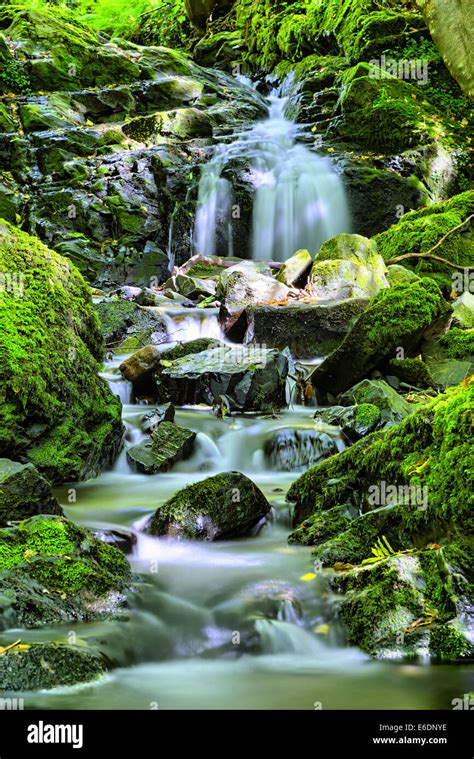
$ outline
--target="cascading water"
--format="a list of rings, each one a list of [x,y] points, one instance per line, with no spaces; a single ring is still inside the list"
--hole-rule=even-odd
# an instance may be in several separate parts
[[[269,114],[267,119],[256,123],[249,129],[235,134],[232,142],[218,145],[211,160],[203,169],[200,182],[194,237],[194,252],[201,255],[215,255],[218,244],[230,256],[239,254],[233,243],[232,225],[233,215],[239,213],[233,183],[225,175],[227,168],[237,162],[246,165],[246,176],[254,190],[251,255],[254,259],[284,261],[299,249],[305,248],[314,254],[324,241],[341,232],[350,231],[350,216],[343,184],[330,159],[318,155],[296,140],[304,135],[304,128],[285,117],[288,98],[273,95],[268,98]]]

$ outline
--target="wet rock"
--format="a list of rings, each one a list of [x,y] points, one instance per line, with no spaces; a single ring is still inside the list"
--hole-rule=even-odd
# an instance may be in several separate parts
[[[128,555],[132,553],[137,542],[137,538],[135,534],[124,530],[112,529],[105,530],[94,531],[94,536],[98,539],[122,552],[123,554]]]
[[[175,409],[173,404],[169,403],[157,407],[152,411],[144,415],[141,420],[141,427],[143,432],[150,434],[164,421],[173,422],[175,415]]]
[[[152,342],[156,344],[166,341],[167,333],[167,327],[165,319],[159,311],[152,308],[142,308],[136,302],[113,298],[104,300],[95,304],[94,308],[98,315],[102,332],[107,346],[114,349],[118,352],[130,351]]]
[[[196,433],[167,421],[162,421],[151,435],[151,441],[134,446],[127,450],[127,458],[131,464],[135,466],[138,471],[148,475],[170,470],[175,463],[187,458],[193,453]]]
[[[326,356],[338,347],[343,341],[349,330],[352,323],[369,305],[369,301],[365,299],[351,299],[338,302],[309,304],[297,303],[286,306],[251,306],[246,309],[245,314],[248,327],[244,338],[245,344],[254,344],[282,350],[288,347],[296,360]]]
[[[299,250],[292,257],[286,260],[276,277],[277,280],[289,287],[293,287],[299,285],[303,287],[307,283],[302,281],[309,272],[312,262],[311,254],[306,250]]]
[[[197,300],[200,296],[207,297],[216,295],[217,287],[217,283],[212,279],[201,279],[182,274],[178,274],[166,283],[166,286],[176,291],[183,296],[192,300]]]
[[[376,658],[387,659],[426,658],[426,653],[435,661],[466,661],[472,654],[473,648],[468,628],[472,621],[463,601],[468,591],[466,555],[455,546],[449,546],[390,557],[368,565],[333,575],[329,584],[337,599],[338,616],[346,631],[349,644],[356,644]]]
[[[38,473],[32,464],[23,464],[6,459],[0,459],[0,525],[4,525],[8,522],[19,521],[38,514],[51,514],[62,515],[62,509],[53,494],[50,483]]]
[[[225,345],[169,362],[155,377],[157,394],[159,402],[170,401],[177,405],[214,404],[215,400],[221,396],[227,396],[232,411],[265,411],[286,406],[286,379],[288,372],[288,359],[278,351],[242,346],[233,347]]]
[[[434,386],[434,381],[432,376],[426,363],[420,359],[392,359],[387,366],[387,374],[391,376],[395,376],[399,381],[404,383],[413,387],[426,389]]]
[[[120,405],[98,373],[104,353],[104,346],[92,306],[89,288],[82,277],[69,261],[45,246],[37,239],[4,222],[0,226],[0,270],[4,272],[21,272],[3,292],[0,313],[0,332],[3,336],[0,366],[0,455],[28,460],[53,483],[88,478],[101,471],[114,457],[121,443],[123,431]]]
[[[156,511],[149,527],[149,534],[212,541],[229,539],[249,535],[259,522],[270,514],[270,506],[263,494],[246,475],[234,472],[220,474],[189,486],[180,491]]]
[[[264,448],[265,456],[274,469],[285,471],[301,471],[338,452],[337,445],[331,437],[326,433],[314,430],[292,430],[288,429],[277,432],[271,439],[266,441]]]
[[[0,689],[10,691],[35,691],[75,685],[79,683],[91,682],[97,679],[106,672],[105,660],[95,652],[90,650],[83,646],[69,645],[57,643],[39,643],[30,645],[18,645],[0,657]]]
[[[315,297],[328,300],[354,298],[370,298],[389,286],[386,276],[387,270],[382,257],[378,254],[376,246],[372,241],[358,235],[340,234],[324,243],[319,250],[311,270],[308,289]]]
[[[418,347],[424,335],[428,330],[441,332],[450,318],[452,309],[444,300],[438,287],[431,279],[426,278],[417,282],[401,285],[384,290],[372,300],[370,306],[357,320],[339,348],[330,355],[311,375],[311,379],[317,391],[322,395],[329,393],[334,396],[348,389],[374,369],[384,360],[389,360],[396,357],[397,349],[403,348],[408,355]]]
[[[294,522],[297,527],[305,520],[302,529],[309,528],[313,517],[335,506],[349,504],[361,513],[377,509],[384,518],[388,511],[382,507],[391,506],[401,509],[402,519],[396,526],[399,533],[395,547],[409,548],[432,542],[442,542],[445,535],[461,537],[473,529],[469,504],[471,485],[466,473],[470,468],[469,461],[470,409],[474,388],[472,382],[468,387],[459,386],[420,406],[397,425],[374,433],[337,455],[317,465],[301,476],[290,488],[287,499],[296,504]],[[388,534],[386,523],[375,526],[379,535]],[[364,546],[369,556],[371,547],[372,534]],[[458,482],[457,488],[453,491],[452,482]]]
[[[381,380],[363,380],[339,397],[339,401],[342,406],[349,406],[361,404],[369,404],[377,407],[380,412],[382,422],[400,422],[409,414],[415,410],[414,406],[406,401],[387,383]]]
[[[129,564],[121,552],[94,537],[92,533],[60,517],[42,515],[20,522],[16,527],[0,529],[0,630],[12,627],[36,627],[73,620],[89,620],[119,615],[124,604],[124,591],[131,586],[132,579]]]
[[[247,307],[272,302],[285,302],[291,290],[287,286],[273,278],[264,275],[250,269],[246,270],[239,266],[224,271],[220,278],[218,290],[218,298],[221,302],[220,320],[227,335],[236,341],[244,335],[246,327],[245,321],[242,317]]]
[[[384,423],[380,409],[375,404],[363,402],[359,405],[346,407],[342,406],[336,406],[325,409],[318,409],[313,417],[323,423],[340,427],[342,431],[349,441],[353,443],[370,433],[382,427]]]
[[[159,366],[161,354],[157,347],[153,345],[149,345],[136,352],[129,358],[124,361],[119,367],[122,374],[126,380],[131,382],[137,387],[145,382]]]

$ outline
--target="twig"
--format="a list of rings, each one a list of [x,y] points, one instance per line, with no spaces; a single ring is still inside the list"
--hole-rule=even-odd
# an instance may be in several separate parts
[[[426,258],[440,262],[449,267],[461,270],[474,270],[474,267],[457,265],[439,256],[433,255],[433,252],[442,245],[449,236],[463,227],[474,218],[474,214],[472,214],[459,225],[456,227],[450,230],[439,240],[437,244],[428,251],[423,253],[407,253],[393,258],[386,261],[386,265],[392,265],[404,260],[411,258]]]

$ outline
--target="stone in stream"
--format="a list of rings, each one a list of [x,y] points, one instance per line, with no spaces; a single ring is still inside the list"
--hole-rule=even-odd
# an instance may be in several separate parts
[[[178,406],[204,404],[212,406],[219,397],[226,396],[231,411],[269,411],[286,406],[286,380],[288,372],[288,358],[278,351],[249,346],[234,346],[223,345],[202,352],[171,361],[164,366],[162,361],[160,372],[155,375],[158,402],[170,401]]]
[[[147,531],[153,535],[212,541],[223,540],[246,536],[252,533],[253,529],[266,517],[270,514],[271,507],[264,495],[250,479],[238,472],[230,472],[220,474],[195,483],[179,491],[155,512]]]
[[[296,430],[288,429],[277,432],[273,437],[266,441],[264,448],[264,454],[268,461],[276,470],[291,471],[303,470],[336,453],[338,449],[334,441],[328,434],[315,430]]]
[[[392,422],[401,422],[406,416],[414,411],[416,407],[408,402],[392,388],[389,384],[382,380],[363,380],[339,397],[339,401],[342,406],[349,406],[361,404],[369,404],[379,408],[382,423]]]
[[[384,425],[380,409],[375,405],[371,403],[362,403],[359,405],[346,407],[342,406],[335,406],[327,408],[318,409],[314,414],[314,418],[324,424],[339,426],[350,442],[355,442],[368,434],[375,431]]]
[[[242,338],[246,329],[246,321],[243,315],[248,306],[274,302],[286,302],[291,291],[287,286],[274,278],[260,273],[249,267],[243,268],[242,265],[238,265],[223,272],[220,277],[217,295],[222,304],[219,317],[225,332],[231,339],[238,340]]]
[[[295,287],[300,283],[302,287],[307,282],[301,283],[302,278],[307,280],[307,276],[312,265],[312,257],[308,250],[300,250],[284,262],[276,277],[277,280],[289,287]]]
[[[385,360],[396,358],[402,348],[406,355],[415,352],[426,333],[442,332],[451,318],[452,308],[443,298],[440,289],[434,281],[427,277],[416,282],[396,286],[382,291],[371,301],[370,305],[356,321],[340,346],[321,364],[315,369],[310,378],[318,394],[323,397],[328,394],[335,397],[354,385]]]
[[[0,459],[0,526],[10,522],[19,521],[38,514],[50,514],[63,515],[62,510],[52,491],[50,483],[42,476],[38,472],[32,464],[24,464],[6,459]]]
[[[151,343],[157,344],[166,341],[167,335],[167,327],[165,319],[160,311],[153,308],[141,307],[134,301],[115,298],[109,298],[95,304],[94,308],[98,316],[102,333],[107,346],[118,352],[141,347]]]
[[[244,339],[245,344],[267,345],[267,347],[282,350],[288,347],[294,359],[305,359],[326,356],[339,346],[348,332],[352,323],[369,305],[369,299],[351,299],[350,300],[311,304],[297,303],[285,306],[251,306],[246,309],[247,330]]]
[[[207,297],[216,295],[217,287],[217,282],[210,278],[202,279],[184,274],[178,274],[165,283],[165,287],[175,291],[183,296],[192,300],[197,300],[200,296]]]
[[[175,412],[175,408],[172,403],[168,403],[158,407],[144,415],[141,420],[141,428],[143,432],[149,434],[153,433],[160,424],[165,421],[170,422],[174,422]]]
[[[121,552],[114,547],[99,540],[89,531],[57,516],[41,515],[23,521],[14,526],[0,529],[0,630],[12,627],[35,627],[78,620],[83,621],[120,616],[124,605],[124,592],[131,587],[132,577],[129,564]]]
[[[375,296],[382,290],[389,287],[389,283],[387,279],[387,268],[382,257],[378,254],[376,243],[360,235],[340,234],[323,243],[316,257],[311,270],[307,289],[311,294],[320,299],[327,300],[355,298],[369,298]]]
[[[177,462],[187,458],[193,453],[196,433],[167,421],[162,421],[152,433],[150,441],[133,446],[127,450],[127,460],[140,472],[146,474],[155,474],[169,470]]]
[[[65,687],[96,680],[107,671],[106,659],[93,650],[89,650],[88,646],[65,643],[49,643],[19,644],[0,656],[0,689],[7,691],[35,691],[61,687]]]

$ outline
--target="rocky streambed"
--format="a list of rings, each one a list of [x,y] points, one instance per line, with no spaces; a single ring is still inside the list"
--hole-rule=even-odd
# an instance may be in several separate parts
[[[0,56],[5,65],[1,99],[0,272],[0,690],[34,708],[440,708],[469,691],[467,663],[472,655],[472,429],[474,297],[470,291],[473,195],[463,163],[464,142],[433,183],[432,168],[454,144],[451,119],[439,121],[439,104],[418,101],[414,84],[369,74],[370,45],[348,53],[346,37],[322,34],[330,48],[326,54],[270,65],[245,27],[246,62],[255,81],[197,64],[214,35],[211,23],[191,58],[182,52],[100,36],[65,16],[11,7],[1,10]],[[384,118],[402,119],[382,147]],[[400,19],[390,16],[391,44],[398,44]],[[304,121],[325,128],[314,144]],[[420,15],[410,19],[417,37],[424,34]],[[237,2],[237,23],[249,2]],[[398,191],[403,198],[401,219],[396,216]]]

